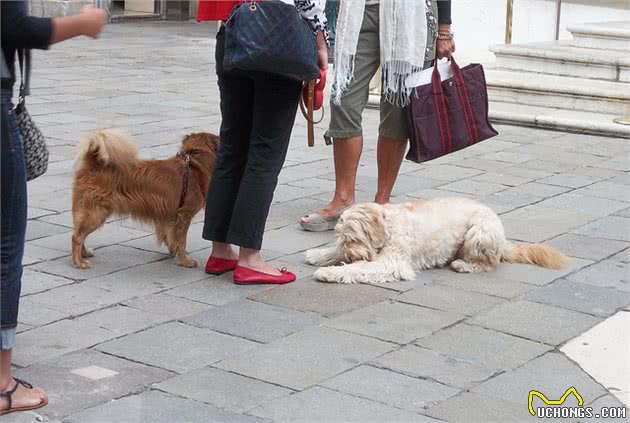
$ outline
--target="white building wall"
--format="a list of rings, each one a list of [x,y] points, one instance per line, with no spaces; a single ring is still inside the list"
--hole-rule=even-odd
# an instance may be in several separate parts
[[[456,35],[457,55],[461,63],[474,61],[488,63],[494,61],[494,55],[487,50],[490,45],[504,43],[507,0],[453,0],[453,29]],[[555,37],[556,13],[556,0],[513,0],[514,4],[512,42],[517,43],[546,41],[553,41]],[[560,34],[560,39],[569,39],[571,34],[565,28],[575,23],[630,20],[630,0],[562,0]]]

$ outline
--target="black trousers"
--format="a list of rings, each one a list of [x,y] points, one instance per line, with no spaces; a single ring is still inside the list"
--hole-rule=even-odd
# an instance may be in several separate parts
[[[265,225],[280,171],[284,163],[301,92],[301,83],[272,75],[238,71],[225,72],[222,67],[224,47],[224,27],[217,33],[216,61],[222,118],[220,133],[221,143],[207,197],[203,238],[209,240],[229,243],[250,249],[261,249]]]

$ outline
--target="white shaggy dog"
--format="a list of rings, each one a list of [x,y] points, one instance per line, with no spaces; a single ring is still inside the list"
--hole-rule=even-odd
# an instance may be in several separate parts
[[[336,247],[308,250],[305,259],[311,265],[322,266],[315,273],[315,278],[324,282],[351,283],[382,283],[414,279],[416,270],[436,268],[448,266],[455,271],[463,273],[493,271],[499,262],[518,263],[528,263],[549,268],[562,268],[568,259],[558,251],[547,245],[512,243],[506,240],[503,226],[498,216],[487,206],[467,198],[438,198],[430,200],[421,200],[400,204],[379,205],[375,203],[358,204],[344,212],[335,228],[336,236]]]

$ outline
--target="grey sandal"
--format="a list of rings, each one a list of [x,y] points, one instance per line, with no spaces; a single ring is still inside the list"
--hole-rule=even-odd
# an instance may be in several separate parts
[[[339,218],[344,211],[345,211],[352,206],[348,206],[338,210],[333,215],[327,216],[322,216],[321,214],[317,213],[308,214],[302,217],[299,221],[300,226],[307,231],[318,232],[322,232],[330,230],[333,230]]]

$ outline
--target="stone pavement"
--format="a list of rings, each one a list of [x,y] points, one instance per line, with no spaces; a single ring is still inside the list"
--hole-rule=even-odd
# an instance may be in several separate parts
[[[186,23],[129,23],[109,26],[100,41],[76,40],[36,54],[29,110],[48,137],[52,160],[47,175],[29,184],[29,220],[18,341],[14,356],[17,376],[47,388],[51,404],[39,412],[4,416],[2,422],[52,421],[77,423],[318,421],[519,422],[535,421],[526,408],[528,391],[536,388],[551,398],[559,398],[569,386],[576,386],[587,405],[620,405],[613,387],[604,387],[559,350],[565,343],[616,313],[630,312],[628,265],[630,261],[630,146],[629,141],[505,126],[494,139],[424,165],[404,162],[393,201],[454,195],[478,198],[500,213],[510,239],[533,242],[548,241],[573,258],[567,270],[551,271],[524,265],[502,265],[492,274],[459,275],[447,270],[420,272],[417,280],[380,286],[319,284],[312,279],[313,269],[303,263],[302,251],[333,241],[333,233],[304,233],[295,225],[299,215],[324,205],[333,188],[332,152],[321,140],[324,124],[318,128],[318,146],[307,148],[303,120],[298,117],[289,153],[272,208],[264,243],[266,257],[299,273],[297,283],[279,287],[232,285],[229,276],[207,276],[199,269],[181,269],[156,244],[149,229],[124,219],[112,221],[87,241],[96,251],[92,269],[78,272],[70,264],[72,158],[81,134],[107,125],[123,128],[134,135],[143,157],[163,157],[176,153],[181,135],[195,130],[218,130],[220,120],[211,35],[214,25]],[[369,200],[375,189],[377,111],[365,111],[366,145],[358,180],[359,200]],[[201,239],[201,217],[190,230],[189,249],[202,264],[209,253],[209,243]]]

